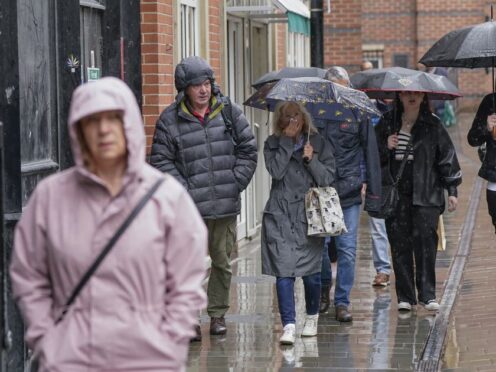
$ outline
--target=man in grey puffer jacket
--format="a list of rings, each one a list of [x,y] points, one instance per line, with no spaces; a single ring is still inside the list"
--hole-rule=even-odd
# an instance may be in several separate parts
[[[210,334],[219,335],[227,333],[224,316],[229,308],[229,292],[231,280],[230,254],[236,242],[237,215],[240,211],[240,193],[247,187],[256,169],[257,157],[256,142],[248,122],[240,108],[222,97],[216,85],[212,68],[204,59],[195,56],[183,59],[175,68],[175,84],[178,94],[175,101],[162,112],[156,124],[151,153],[151,164],[163,172],[167,172],[179,180],[190,193],[207,226],[209,234],[209,253],[212,260],[211,271],[207,289],[208,303],[207,312],[211,318],[210,327]],[[201,339],[201,333],[198,325],[196,341]]]

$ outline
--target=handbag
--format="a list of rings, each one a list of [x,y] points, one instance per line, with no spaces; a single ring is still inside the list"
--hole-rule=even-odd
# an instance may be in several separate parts
[[[166,178],[159,178],[141,199],[126,219],[121,225],[82,277],[67,300],[60,315],[55,321],[55,326],[63,320],[69,309],[76,299],[79,294],[105,258],[114,246],[117,241],[130,225],[165,179]],[[38,371],[37,355],[32,354],[29,359],[25,368],[26,371],[34,372]]]
[[[336,190],[332,187],[318,187],[310,188],[305,197],[305,210],[308,227],[307,235],[317,237],[337,236],[347,232],[343,214],[338,194]]]
[[[410,153],[412,148],[412,135],[406,147],[405,154],[402,161],[399,169],[395,179],[392,184],[386,185],[382,185],[381,203],[379,211],[369,212],[370,216],[375,218],[384,219],[389,218],[394,215],[399,199],[398,185],[400,180]],[[388,167],[389,175],[392,179],[390,168],[390,159],[388,159]]]

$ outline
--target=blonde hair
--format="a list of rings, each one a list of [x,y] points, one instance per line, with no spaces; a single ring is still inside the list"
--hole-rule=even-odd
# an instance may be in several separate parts
[[[83,165],[91,172],[94,173],[96,169],[95,170],[94,162],[85,139],[82,128],[81,127],[81,121],[80,121],[76,123],[75,127],[78,141],[80,146],[81,156],[83,161]]]
[[[278,103],[275,108],[274,113],[274,118],[272,126],[273,133],[277,136],[279,136],[282,134],[284,127],[281,122],[283,113],[288,106],[293,105],[297,106],[304,119],[302,130],[302,133],[318,133],[318,132],[313,123],[311,115],[303,105],[302,103],[294,101],[284,101]]]

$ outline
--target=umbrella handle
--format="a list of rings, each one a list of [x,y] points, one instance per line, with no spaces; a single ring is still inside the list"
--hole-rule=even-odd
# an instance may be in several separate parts
[[[311,143],[310,142],[310,127],[307,131],[307,144]],[[303,157],[303,161],[307,164],[311,161],[310,160],[307,156]]]

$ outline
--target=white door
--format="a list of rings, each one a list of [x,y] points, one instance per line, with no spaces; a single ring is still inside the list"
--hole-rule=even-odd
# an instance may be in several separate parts
[[[258,146],[258,158],[257,169],[251,184],[251,201],[248,218],[248,235],[254,235],[257,231],[262,222],[263,210],[270,191],[270,178],[268,173],[265,168],[263,153],[264,142],[270,134],[270,124],[268,113],[257,109],[251,109],[249,115]],[[268,41],[269,37],[267,24],[252,22],[250,27],[251,37],[251,53],[250,57],[251,75],[252,81],[256,80],[261,76],[269,71],[269,45]]]
[[[243,41],[243,23],[242,19],[232,17],[228,17],[227,24],[228,33],[227,42],[227,65],[228,69],[227,94],[231,100],[241,105],[244,100],[244,61],[243,54],[244,50]],[[244,239],[247,235],[247,190],[241,194],[241,213],[238,215],[237,234],[238,239]]]

